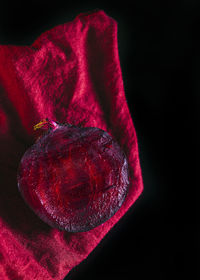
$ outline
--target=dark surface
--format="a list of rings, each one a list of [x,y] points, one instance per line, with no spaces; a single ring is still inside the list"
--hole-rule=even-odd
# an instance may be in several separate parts
[[[196,165],[195,150],[197,127],[197,104],[200,87],[200,50],[199,30],[200,24],[200,11],[198,1],[139,1],[135,1],[132,7],[125,1],[112,5],[107,1],[86,1],[88,2],[35,0],[26,2],[18,1],[1,1],[0,16],[0,44],[30,44],[44,31],[62,23],[73,20],[77,14],[98,8],[103,10],[118,22],[118,34],[119,52],[126,95],[138,137],[141,164],[143,173],[144,187],[144,192],[131,209],[111,231],[85,261],[71,271],[66,279],[71,280],[88,279],[180,279],[183,275],[191,279],[197,279],[196,270],[196,252],[197,244],[196,233],[196,190],[195,186],[196,172]]]

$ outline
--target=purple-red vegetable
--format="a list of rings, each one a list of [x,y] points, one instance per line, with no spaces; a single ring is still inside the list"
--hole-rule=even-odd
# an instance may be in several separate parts
[[[18,172],[18,187],[25,201],[36,214],[45,222],[54,227],[71,232],[78,232],[87,231],[103,223],[114,215],[121,206],[127,194],[129,182],[127,158],[121,148],[107,132],[95,127],[79,127],[66,124],[60,124],[56,122],[48,120],[43,120],[34,128],[47,128],[46,132],[27,150],[21,160]]]

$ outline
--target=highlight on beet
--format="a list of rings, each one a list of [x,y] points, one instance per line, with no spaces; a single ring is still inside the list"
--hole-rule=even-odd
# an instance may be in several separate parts
[[[104,130],[94,127],[80,127],[68,124],[63,124],[47,119],[45,119],[34,126],[35,130],[42,129],[45,131],[28,150],[24,154],[19,165],[17,177],[18,183],[18,188],[25,201],[34,212],[45,222],[52,227],[71,232],[81,232],[90,230],[100,225],[112,217],[121,206],[128,192],[129,180],[128,163],[125,154],[115,140]]]

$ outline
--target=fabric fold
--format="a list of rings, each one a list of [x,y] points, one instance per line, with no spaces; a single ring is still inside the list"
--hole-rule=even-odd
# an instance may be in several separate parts
[[[29,46],[22,46],[0,45],[0,180],[1,184],[0,191],[0,279],[23,279],[30,280],[46,279],[62,280],[70,270],[88,256],[101,240],[128,210],[142,192],[143,186],[141,170],[139,160],[137,137],[126,100],[118,51],[117,34],[117,22],[103,11],[99,10],[80,14],[72,21],[55,27],[43,33]],[[101,225],[87,232],[77,233],[70,233],[51,228],[39,219],[25,204],[18,191],[16,178],[18,164],[25,151],[35,142],[33,126],[45,117],[61,123],[66,122],[87,127],[97,127],[110,133],[119,144],[127,155],[130,172],[130,183],[129,192],[122,206],[113,217]]]

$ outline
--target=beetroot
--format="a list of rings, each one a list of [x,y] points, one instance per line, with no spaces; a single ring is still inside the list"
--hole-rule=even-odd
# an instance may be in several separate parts
[[[120,147],[108,133],[98,128],[92,127],[79,127],[67,124],[62,124],[46,119],[35,126],[35,129],[40,128],[46,129],[46,132],[26,151],[21,160],[18,170],[18,188],[24,199],[33,211],[45,222],[51,226],[71,232],[78,232],[87,231],[103,223],[114,215],[121,206],[127,194],[129,182],[127,159]]]

